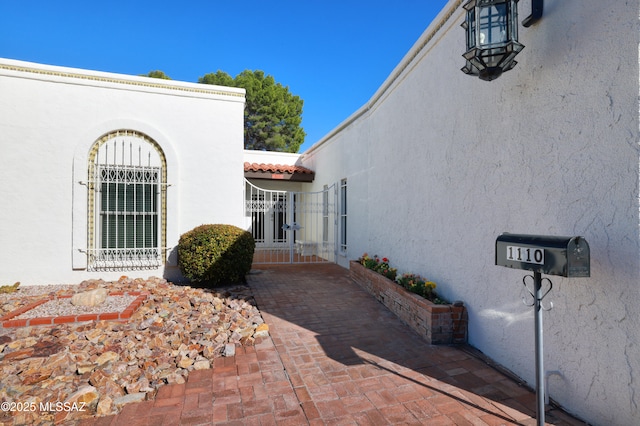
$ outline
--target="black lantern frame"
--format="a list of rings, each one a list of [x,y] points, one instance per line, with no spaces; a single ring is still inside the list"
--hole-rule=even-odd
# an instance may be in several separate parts
[[[525,47],[518,42],[517,0],[470,0],[462,6],[467,11],[466,20],[461,25],[466,31],[466,44],[467,50],[462,56],[466,59],[466,64],[461,70],[468,75],[477,76],[484,81],[492,81],[499,77],[503,72],[511,70],[518,63],[513,59]]]

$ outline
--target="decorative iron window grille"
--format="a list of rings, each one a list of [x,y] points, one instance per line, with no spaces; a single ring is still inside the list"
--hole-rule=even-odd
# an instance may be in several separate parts
[[[120,166],[108,165],[96,167],[96,188],[99,192],[98,224],[98,245],[93,251],[90,264],[97,270],[118,268],[129,269],[152,268],[157,267],[161,264],[158,240],[158,198],[161,179],[161,169],[156,167]]]
[[[265,240],[265,232],[264,228],[266,207],[265,208],[264,195],[262,194],[252,194],[251,197],[252,197],[251,201],[247,201],[247,211],[251,216],[251,225],[252,235],[256,243],[263,243]]]
[[[89,200],[89,220],[88,271],[155,269],[162,265],[166,250],[164,246],[166,227],[166,184],[163,171],[166,164],[162,152],[156,144],[145,136],[132,131],[120,131],[106,136],[94,146],[93,159],[90,163]]]

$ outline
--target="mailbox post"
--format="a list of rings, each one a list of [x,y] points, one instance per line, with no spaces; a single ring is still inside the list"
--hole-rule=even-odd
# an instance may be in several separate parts
[[[543,282],[542,273],[567,277],[590,277],[590,252],[588,242],[582,237],[567,237],[503,233],[496,239],[495,250],[495,264],[499,266],[532,271],[534,276],[528,275],[523,278],[523,283],[534,299],[533,303],[535,324],[536,389],[537,414],[537,425],[545,425],[545,409],[544,398],[545,394],[544,381],[543,349],[542,300],[551,291],[553,284],[548,278],[544,278],[549,284],[549,289],[543,293]],[[530,291],[526,284],[526,277],[533,277],[534,290]]]
[[[287,222],[281,226],[284,231],[294,231],[289,234],[288,238],[289,242],[289,262],[292,263],[294,262],[294,245],[296,237],[296,231],[298,231],[303,227],[291,219],[291,226]],[[293,208],[290,213],[290,218],[293,219]]]

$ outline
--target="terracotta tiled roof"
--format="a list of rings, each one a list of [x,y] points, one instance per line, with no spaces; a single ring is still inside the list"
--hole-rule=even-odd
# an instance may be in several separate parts
[[[313,175],[315,173],[311,170],[300,166],[283,165],[277,164],[253,163],[245,162],[244,165],[244,172],[261,172],[281,174],[285,173],[292,174],[296,173],[299,174],[309,174]]]

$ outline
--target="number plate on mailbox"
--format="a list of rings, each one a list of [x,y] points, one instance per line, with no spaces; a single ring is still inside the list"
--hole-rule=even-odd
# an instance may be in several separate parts
[[[544,249],[518,246],[506,246],[507,256],[508,260],[535,264],[544,265]]]
[[[534,235],[504,233],[496,239],[495,259],[496,265],[567,277],[590,277],[590,254],[588,242],[583,237],[569,237]]]

